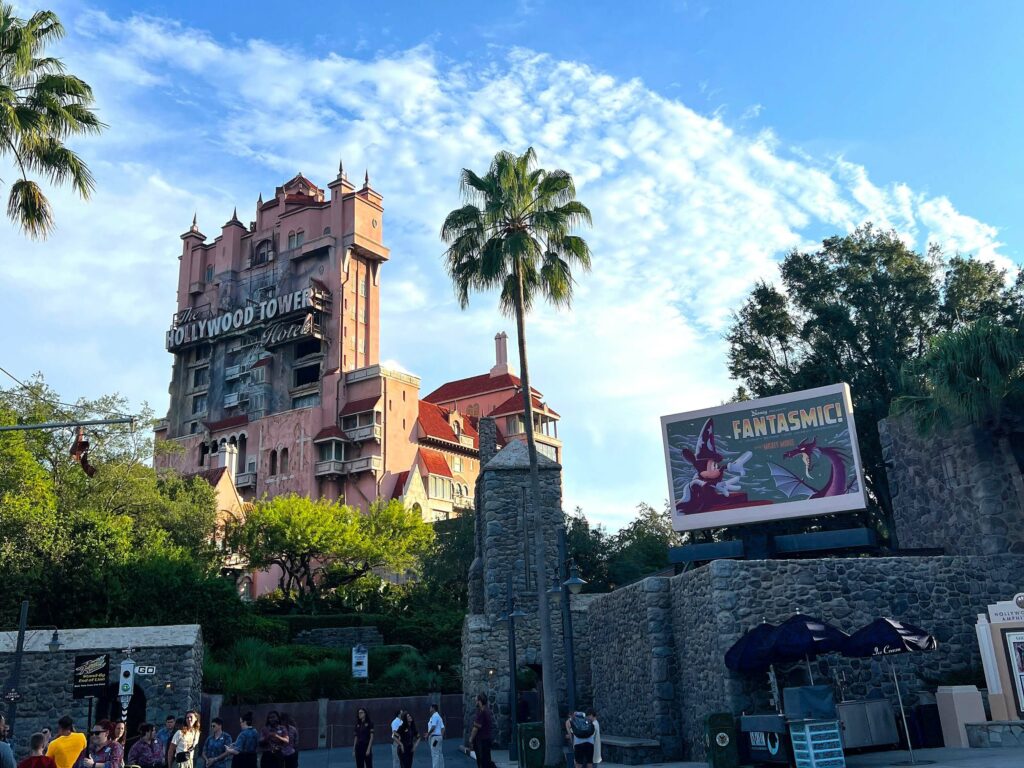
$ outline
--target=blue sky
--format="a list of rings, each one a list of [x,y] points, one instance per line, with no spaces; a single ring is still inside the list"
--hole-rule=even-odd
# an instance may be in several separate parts
[[[560,432],[566,443],[566,501],[616,529],[642,500],[659,505],[667,493],[657,416],[717,404],[731,392],[720,334],[754,279],[771,277],[782,253],[868,220],[895,228],[921,248],[928,240],[1008,266],[1021,261],[1022,158],[1016,144],[1024,130],[1019,39],[1024,6],[1016,3],[585,3],[581,2],[316,4],[51,2],[70,30],[58,53],[95,89],[107,133],[77,144],[97,175],[99,190],[89,205],[54,191],[59,232],[47,243],[30,243],[0,221],[0,319],[8,330],[0,349],[0,365],[22,376],[41,369],[66,398],[115,390],[164,410],[170,366],[161,338],[173,310],[178,239],[196,209],[202,230],[214,235],[236,204],[247,221],[257,198],[299,171],[324,184],[342,156],[353,175],[368,166],[373,184],[385,197],[387,236],[392,252],[384,283],[382,357],[422,376],[425,392],[448,379],[483,372],[491,364],[493,332],[514,329],[487,296],[460,312],[442,274],[437,230],[445,212],[457,204],[457,174],[463,165],[482,170],[496,148],[535,146],[545,167],[562,166],[577,176],[580,198],[594,210],[594,273],[582,278],[573,312],[539,311],[529,325],[535,383],[563,416]]]

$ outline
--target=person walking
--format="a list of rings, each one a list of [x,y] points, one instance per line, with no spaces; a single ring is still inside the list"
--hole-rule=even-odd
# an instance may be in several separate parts
[[[58,768],[73,768],[78,759],[87,747],[87,740],[84,734],[74,731],[74,720],[70,716],[64,715],[58,721],[58,735],[47,746],[46,755],[53,758]]]
[[[280,714],[273,710],[268,713],[264,726],[260,732],[260,746],[263,751],[260,762],[260,768],[284,768],[284,757],[281,750],[289,744],[287,728],[280,721]]]
[[[411,712],[407,711],[403,713],[402,722],[396,733],[396,738],[398,742],[398,746],[401,768],[411,768],[415,749],[420,741],[420,736],[416,727],[415,721]]]
[[[185,727],[185,717],[177,717],[174,721],[170,729],[170,737],[165,747],[166,757],[166,763],[169,768],[173,768],[176,762],[176,751],[173,742],[174,736]]]
[[[574,761],[577,768],[593,768],[594,756],[594,737],[595,729],[591,721],[583,711],[575,711],[565,722],[566,731],[573,745]]]
[[[394,717],[390,724],[391,729],[392,749],[392,768],[400,768],[398,741],[396,737],[398,730],[401,726],[403,713],[401,709],[395,711]]]
[[[113,721],[113,732],[111,738],[120,744],[124,751],[126,748],[126,727],[124,722],[120,721]]]
[[[439,709],[437,703],[432,703],[429,709],[430,713],[427,725],[426,736],[427,742],[430,748],[432,768],[444,768],[443,746],[444,732],[445,728],[443,720],[439,713]]]
[[[229,733],[223,730],[223,720],[218,717],[211,720],[211,731],[204,744],[202,752],[206,768],[211,768],[216,765],[227,766],[231,758],[231,754],[228,750],[232,745],[232,738]]]
[[[355,734],[353,752],[356,768],[373,768],[373,757],[372,750],[374,738],[374,727],[367,710],[361,706],[357,711],[356,720],[354,728]]]
[[[160,743],[165,751],[169,748],[170,742],[176,731],[176,719],[174,715],[168,714],[165,719],[165,724],[156,732],[156,738]]]
[[[45,734],[40,732],[32,734],[29,741],[30,750],[30,754],[20,762],[18,764],[17,768],[56,768],[56,764],[53,758],[45,755],[44,750],[47,743],[47,739]]]
[[[601,749],[601,737],[600,724],[595,709],[589,708],[587,711],[587,716],[594,728],[594,747],[593,762],[595,766],[602,762]]]
[[[299,757],[298,748],[298,729],[291,715],[286,713],[281,713],[280,717],[281,723],[287,730],[288,740],[288,744],[282,748],[282,752],[285,768],[298,768]]]
[[[142,723],[138,728],[139,737],[129,750],[126,761],[129,766],[140,766],[140,768],[163,768],[166,764],[166,753],[161,744],[156,738],[156,728],[154,724],[148,723]]]
[[[79,761],[80,768],[122,768],[124,759],[123,749],[120,744],[112,740],[113,726],[109,720],[104,719],[97,722],[90,731],[90,742],[85,754]]]
[[[239,722],[240,731],[233,744],[227,750],[232,756],[232,768],[257,768],[257,756],[260,738],[259,733],[253,726],[253,712],[247,712],[241,715]]]
[[[487,695],[482,693],[476,696],[476,711],[470,735],[470,746],[475,752],[477,768],[492,768],[493,763],[491,755],[493,740],[493,718],[489,709]]]
[[[176,731],[171,740],[170,749],[174,751],[173,758],[168,763],[168,768],[194,768],[194,760],[200,737],[201,726],[198,712],[191,710],[185,713],[183,726]],[[170,765],[173,760],[174,766]]]

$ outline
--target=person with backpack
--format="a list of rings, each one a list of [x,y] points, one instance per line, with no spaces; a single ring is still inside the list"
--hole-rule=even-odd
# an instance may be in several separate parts
[[[572,713],[566,722],[566,731],[572,741],[575,764],[576,768],[593,768],[594,754],[595,730],[593,723],[583,711],[577,711]]]

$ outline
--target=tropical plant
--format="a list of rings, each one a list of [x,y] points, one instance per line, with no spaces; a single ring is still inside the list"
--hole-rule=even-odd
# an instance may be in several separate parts
[[[905,386],[909,392],[894,400],[892,413],[909,415],[923,432],[968,425],[987,431],[1002,439],[1024,427],[1024,332],[1019,328],[1003,325],[989,318],[983,318],[963,327],[940,334],[933,339],[927,352],[908,367]]]
[[[53,230],[54,222],[51,206],[40,185],[30,175],[40,175],[53,184],[69,183],[82,198],[88,199],[94,187],[93,177],[85,162],[64,143],[75,135],[99,133],[104,127],[92,109],[93,94],[89,84],[66,72],[61,59],[45,56],[45,47],[63,37],[65,30],[56,14],[51,11],[39,11],[26,20],[16,16],[10,4],[0,2],[0,155],[11,158],[20,178],[10,184],[7,213],[31,238],[44,238]]]
[[[525,425],[530,467],[532,505],[536,519],[535,536],[538,602],[541,638],[543,686],[545,691],[555,691],[554,654],[544,564],[546,560],[545,519],[559,511],[541,509],[539,472],[534,432],[533,408],[524,320],[538,297],[558,307],[569,307],[573,292],[573,269],[590,270],[591,254],[585,239],[571,233],[579,226],[592,223],[589,209],[577,200],[573,177],[563,170],[548,171],[537,167],[536,154],[531,146],[521,156],[505,150],[497,153],[483,177],[466,168],[461,171],[461,189],[465,204],[447,214],[440,236],[449,246],[445,255],[446,267],[462,309],[468,305],[471,292],[498,290],[500,310],[516,319]],[[561,764],[561,734],[556,696],[550,695],[544,699],[545,765]]]

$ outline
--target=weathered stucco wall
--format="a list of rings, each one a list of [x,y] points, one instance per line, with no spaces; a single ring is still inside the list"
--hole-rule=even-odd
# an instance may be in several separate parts
[[[947,554],[986,555],[1005,553],[1024,554],[1024,480],[1008,446],[990,434],[966,428],[923,436],[905,418],[881,420],[878,426],[892,499],[898,543],[901,548],[940,548]]]

